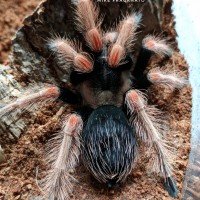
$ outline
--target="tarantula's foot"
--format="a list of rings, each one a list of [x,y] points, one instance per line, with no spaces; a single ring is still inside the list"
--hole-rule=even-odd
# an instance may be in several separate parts
[[[175,180],[171,177],[169,177],[165,179],[164,182],[165,189],[166,189],[171,197],[176,198],[178,194],[178,191]]]

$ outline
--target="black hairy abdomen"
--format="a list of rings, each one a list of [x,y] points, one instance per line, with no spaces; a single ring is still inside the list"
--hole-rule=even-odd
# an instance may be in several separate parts
[[[93,111],[93,112],[88,119],[86,126],[84,128],[82,135],[82,142],[83,148],[82,155],[83,163],[98,181],[109,184],[114,184],[123,181],[131,171],[133,166],[135,151],[135,131],[131,128],[125,115],[120,109],[114,106],[102,106]]]

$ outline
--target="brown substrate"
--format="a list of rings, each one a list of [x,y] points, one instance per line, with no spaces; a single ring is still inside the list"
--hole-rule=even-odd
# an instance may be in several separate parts
[[[0,0],[0,11],[1,15],[0,20],[0,63],[3,63],[7,58],[11,50],[11,39],[14,35],[17,29],[22,25],[24,17],[31,14],[36,7],[40,1],[41,0],[30,0],[32,1],[24,0]]]
[[[42,195],[37,185],[37,179],[40,180],[42,176],[42,171],[45,171],[45,166],[43,160],[44,150],[44,146],[47,140],[51,137],[52,133],[58,129],[58,119],[52,118],[57,112],[60,106],[56,105],[49,105],[43,110],[36,113],[28,121],[28,129],[15,144],[8,144],[4,145],[5,151],[8,161],[0,166],[0,199],[10,200],[19,199],[32,199],[32,197]],[[147,167],[148,159],[145,154],[141,151],[140,159],[132,173],[129,176],[124,184],[117,188],[109,190],[95,181],[81,164],[76,169],[75,176],[79,182],[75,184],[74,191],[70,199],[103,200],[113,199],[116,200],[131,200],[154,199],[164,200],[171,199],[163,187],[162,181],[158,176],[149,173]],[[186,166],[188,161],[188,155],[190,148],[190,129],[191,107],[191,89],[188,87],[172,93],[166,88],[160,87],[152,88],[149,96],[151,103],[155,104],[170,117],[170,129],[172,130],[168,135],[168,139],[174,144],[176,157],[174,161],[174,178],[176,179],[179,190],[179,197],[176,199],[181,199],[181,194]],[[32,11],[39,0],[30,1],[20,0],[14,2],[10,0],[0,2],[1,15],[6,17],[1,17],[0,24],[1,35],[0,40],[0,47],[1,51],[0,58],[0,62],[5,61],[10,49],[10,39],[16,29],[21,23],[24,16]],[[182,71],[183,76],[187,77],[188,73],[188,67],[183,57],[176,50],[173,57],[168,61],[159,62],[158,58],[153,58],[150,67],[160,66],[164,65],[177,71]],[[164,34],[168,36],[176,49],[175,34],[173,27],[174,23],[168,6],[165,10]],[[70,111],[66,107],[64,113]]]

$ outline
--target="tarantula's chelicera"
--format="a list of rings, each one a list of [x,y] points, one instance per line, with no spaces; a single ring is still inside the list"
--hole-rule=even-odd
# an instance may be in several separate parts
[[[42,183],[42,187],[46,197],[52,199],[65,200],[70,198],[69,195],[72,190],[72,184],[73,178],[69,171],[76,166],[80,154],[85,166],[98,181],[106,184],[111,187],[118,183],[123,182],[131,172],[138,156],[138,147],[142,141],[151,153],[150,165],[153,171],[160,174],[163,178],[165,187],[172,197],[177,197],[177,190],[175,182],[172,177],[171,152],[171,146],[165,138],[165,134],[167,127],[162,115],[155,107],[147,105],[147,99],[145,95],[141,90],[146,89],[153,84],[161,84],[166,85],[173,89],[183,87],[187,82],[185,79],[175,76],[168,71],[159,69],[154,69],[145,74],[144,71],[152,54],[157,54],[163,57],[169,57],[173,54],[171,48],[165,44],[165,41],[149,35],[144,38],[142,42],[142,47],[136,62],[133,62],[133,57],[131,54],[136,30],[140,23],[142,17],[140,13],[134,13],[126,17],[120,22],[115,32],[103,32],[100,27],[101,24],[98,19],[98,10],[90,0],[80,0],[77,5],[77,10],[78,28],[84,36],[86,44],[83,49],[77,43],[67,38],[56,37],[50,40],[48,44],[49,49],[54,52],[59,63],[70,72],[70,82],[74,89],[66,87],[59,87],[52,85],[44,87],[34,93],[25,95],[12,102],[0,109],[0,116],[2,117],[20,109],[30,109],[34,106],[39,104],[59,100],[69,104],[75,104],[77,109],[72,113],[67,115],[62,122],[62,127],[55,137],[49,142],[47,153],[48,153],[47,160],[50,166],[47,176]]]

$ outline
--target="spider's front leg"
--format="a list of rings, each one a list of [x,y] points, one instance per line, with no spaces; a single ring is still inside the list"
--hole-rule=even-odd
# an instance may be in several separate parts
[[[173,158],[173,156],[171,152],[171,148],[169,144],[164,137],[165,132],[167,127],[162,119],[162,116],[159,110],[154,107],[147,105],[147,100],[145,96],[141,92],[137,90],[131,90],[127,92],[125,101],[128,108],[128,112],[129,112],[131,116],[130,118],[130,122],[135,129],[136,127],[136,134],[139,140],[140,140],[146,144],[148,148],[152,151],[151,166],[154,172],[162,174],[161,175],[164,179],[164,183],[167,190],[172,197],[176,197],[178,192],[176,187],[176,183],[174,181],[172,177],[172,167],[171,163]]]
[[[76,179],[70,174],[70,170],[74,168],[77,164],[80,152],[80,135],[82,131],[83,125],[82,117],[74,113],[75,114],[70,114],[65,117],[62,122],[62,126],[61,130],[57,133],[55,137],[50,140],[47,145],[47,157],[46,162],[50,165],[46,176],[41,184],[46,198],[51,199],[56,199],[63,200],[70,199],[70,194],[72,191],[72,186],[73,188],[72,182]]]

